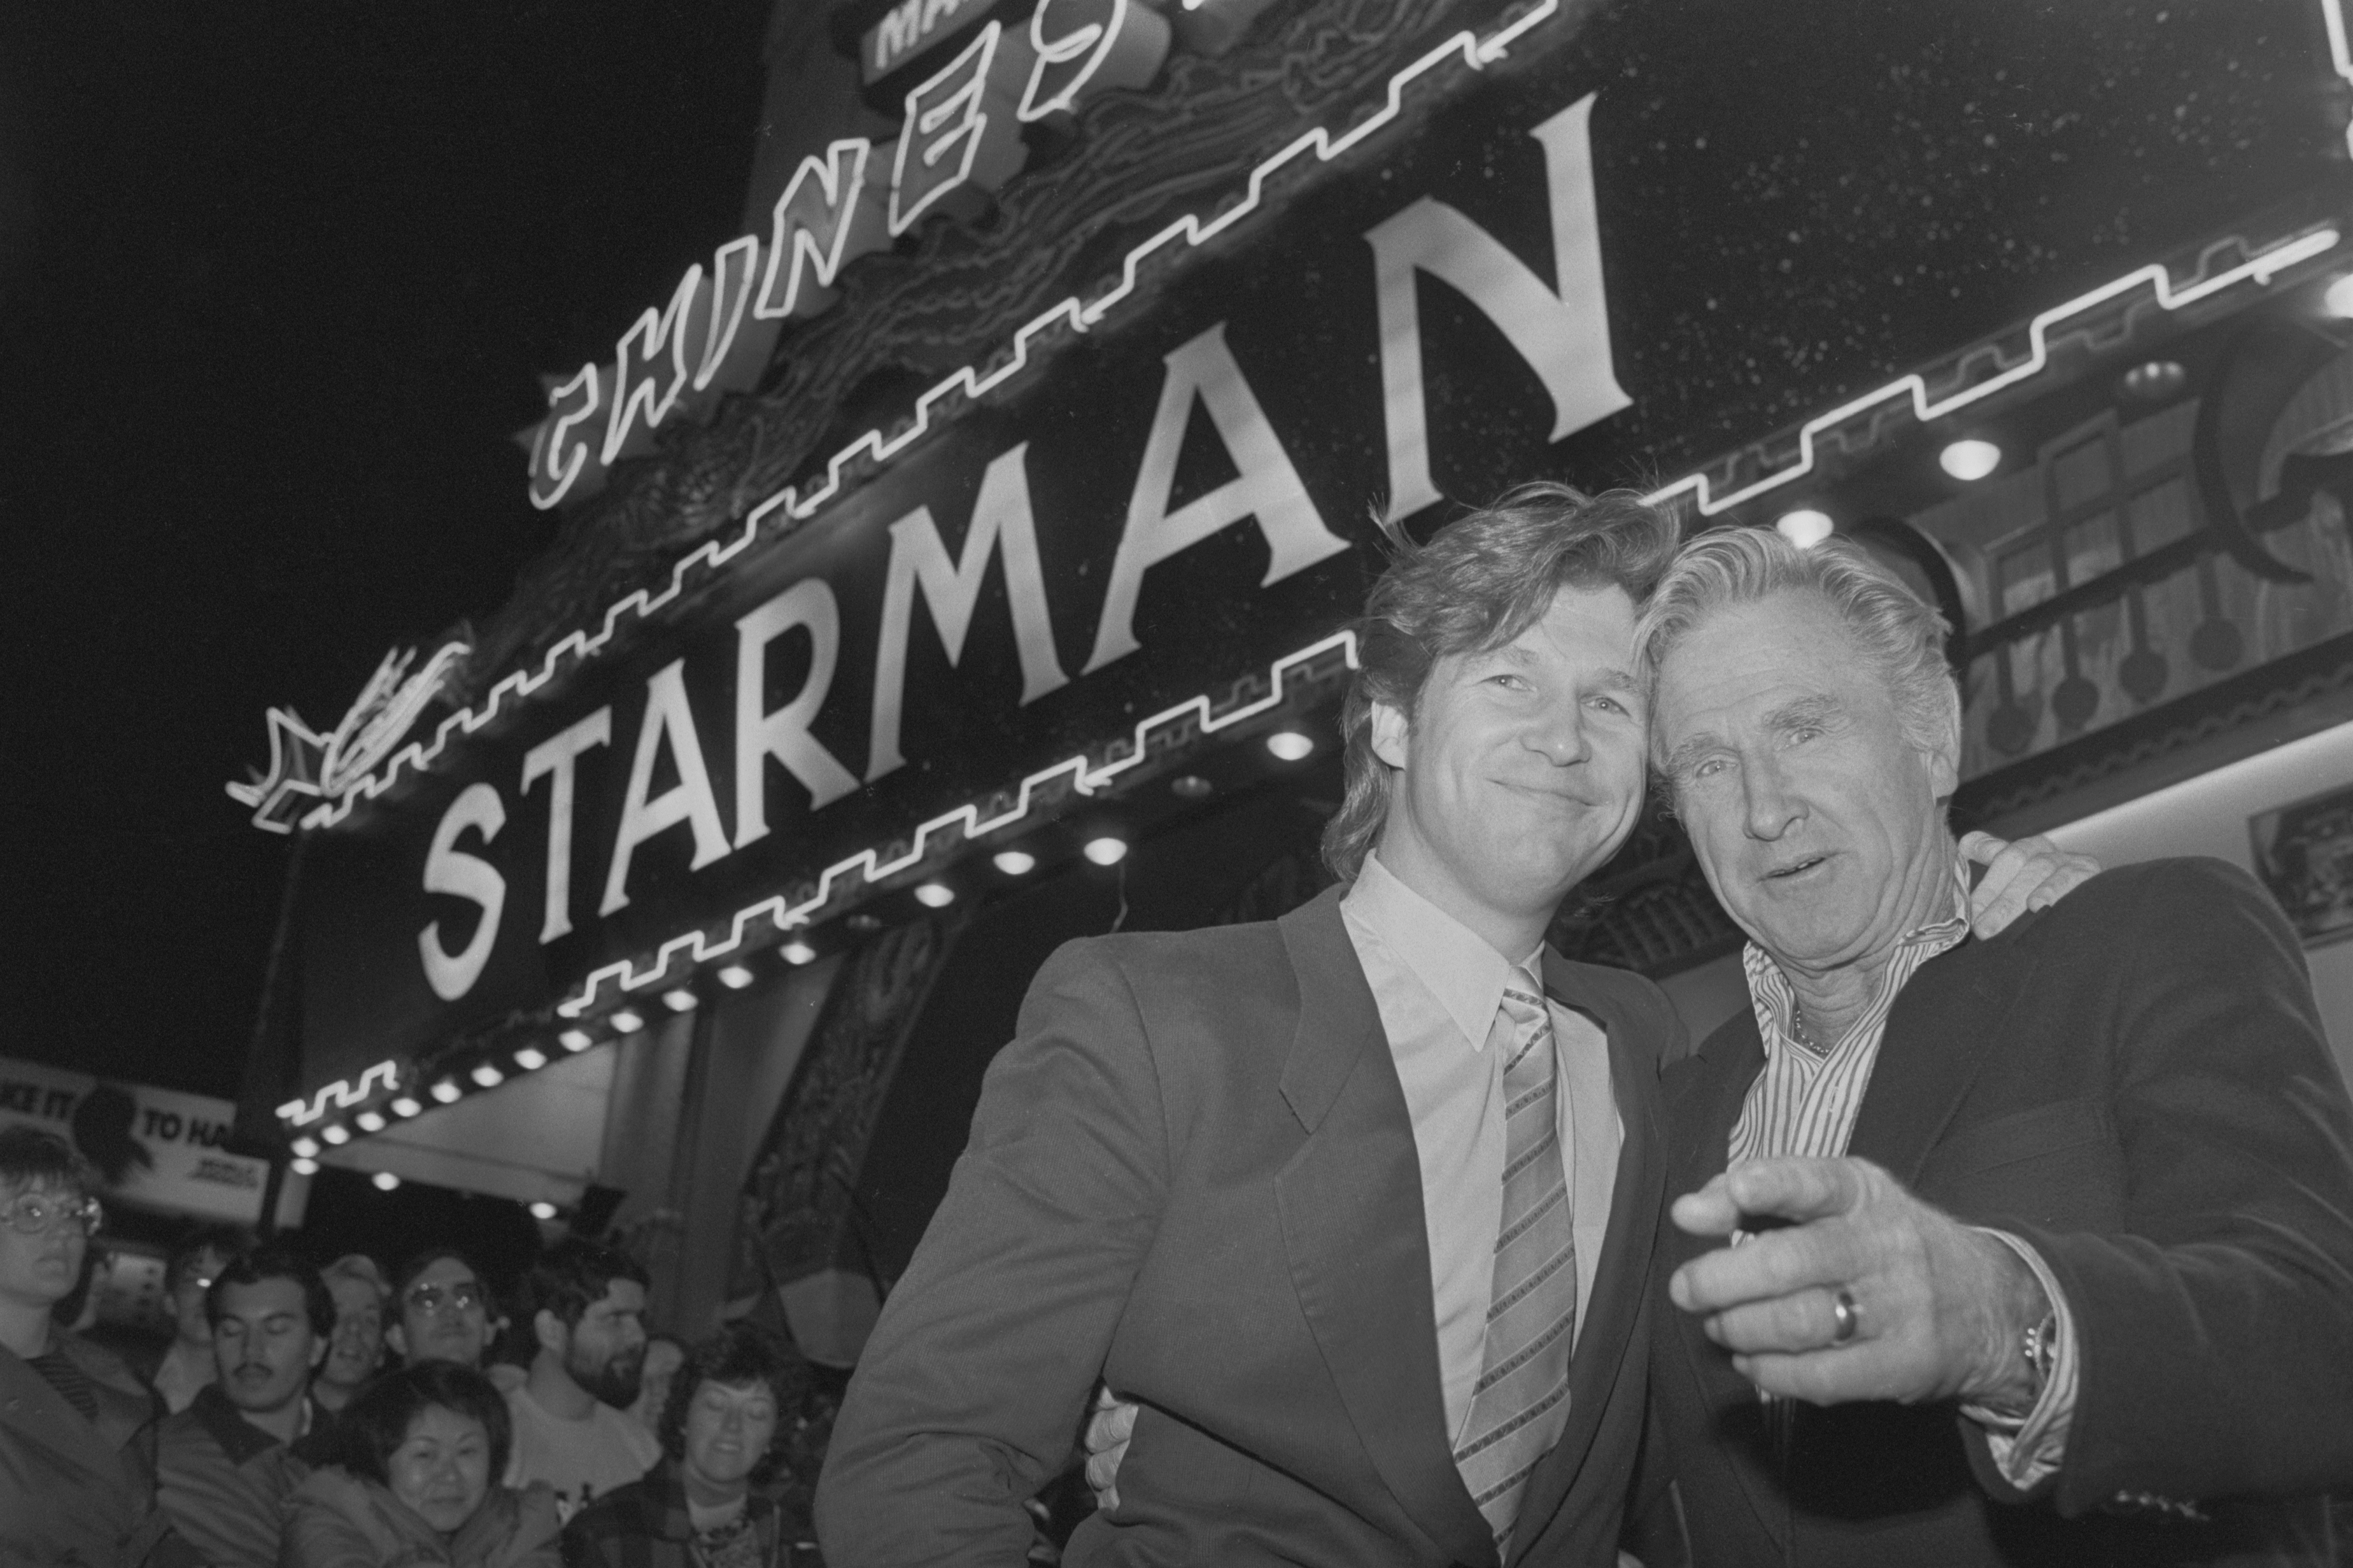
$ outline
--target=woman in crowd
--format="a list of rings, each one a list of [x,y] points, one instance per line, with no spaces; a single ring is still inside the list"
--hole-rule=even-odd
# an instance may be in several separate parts
[[[659,1430],[666,1458],[642,1479],[596,1500],[574,1518],[564,1535],[564,1556],[570,1568],[788,1568],[793,1548],[809,1538],[806,1507],[781,1506],[770,1488],[783,1464],[793,1416],[803,1401],[806,1373],[802,1364],[761,1330],[740,1324],[721,1331],[693,1347],[673,1379]]]
[[[543,1486],[514,1492],[498,1485],[512,1441],[511,1419],[503,1398],[481,1373],[453,1363],[428,1360],[381,1375],[352,1397],[334,1430],[334,1461],[313,1473],[290,1498],[280,1568],[386,1568],[392,1564],[447,1564],[450,1568],[556,1568],[559,1522],[554,1494]]]

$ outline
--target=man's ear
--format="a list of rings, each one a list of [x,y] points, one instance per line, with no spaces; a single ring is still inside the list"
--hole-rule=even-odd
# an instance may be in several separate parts
[[[1410,721],[1404,710],[1376,699],[1370,706],[1371,747],[1376,756],[1387,765],[1402,770],[1407,764]]]
[[[533,1314],[533,1325],[535,1341],[541,1348],[560,1358],[568,1351],[569,1332],[560,1318],[551,1310],[542,1310]],[[491,1335],[493,1340],[506,1327],[502,1320],[491,1324]]]

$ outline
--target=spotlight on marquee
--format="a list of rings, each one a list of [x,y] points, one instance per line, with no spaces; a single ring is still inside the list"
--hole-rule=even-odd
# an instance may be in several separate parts
[[[797,966],[805,965],[814,961],[818,955],[817,951],[806,942],[796,939],[782,945],[779,951],[782,957],[787,962]]]
[[[320,1152],[320,1145],[313,1140],[307,1138],[300,1138],[293,1141],[290,1146],[291,1152],[297,1157],[302,1159],[312,1159]]]
[[[1035,868],[1037,862],[1033,854],[1018,849],[1008,849],[996,853],[992,861],[998,870],[1007,875],[1016,877],[1024,876]]]
[[[1829,537],[1835,528],[1832,521],[1825,512],[1810,508],[1795,510],[1782,515],[1775,523],[1776,531],[1801,549],[1810,549]]]
[[[916,900],[927,908],[935,909],[944,908],[955,901],[956,896],[954,890],[944,883],[934,881],[917,886],[913,891]]]
[[[361,1111],[355,1119],[360,1128],[366,1132],[373,1133],[380,1131],[386,1126],[386,1121],[381,1114],[372,1110]]]
[[[1111,836],[1103,836],[1088,840],[1083,848],[1084,856],[1095,865],[1107,868],[1118,864],[1128,854],[1129,845],[1123,839]]]
[[[412,1118],[419,1114],[423,1108],[420,1102],[412,1096],[404,1095],[391,1101],[390,1108],[396,1115],[404,1119]]]
[[[436,1100],[444,1104],[453,1103],[460,1099],[463,1091],[455,1081],[446,1079],[435,1084],[430,1091]]]
[[[633,1010],[625,1008],[616,1011],[611,1016],[611,1022],[617,1033],[627,1035],[637,1032],[646,1026],[642,1016]]]
[[[1984,479],[1995,471],[2001,460],[2001,448],[1991,441],[1977,438],[1965,438],[1949,443],[1940,452],[1938,461],[1944,471],[1956,479],[1970,482]]]
[[[545,1066],[548,1059],[544,1053],[533,1047],[525,1047],[516,1051],[513,1058],[517,1066],[527,1071],[534,1071]]]
[[[505,1075],[490,1063],[483,1063],[473,1069],[470,1076],[476,1084],[485,1089],[494,1088],[503,1082]]]
[[[322,1130],[322,1136],[328,1144],[339,1146],[349,1142],[352,1135],[348,1129],[338,1124],[326,1127]]]
[[[1315,748],[1313,739],[1300,731],[1285,730],[1266,736],[1265,743],[1269,752],[1281,762],[1296,763],[1312,754]]]
[[[301,1157],[292,1160],[290,1163],[290,1169],[293,1173],[304,1176],[315,1175],[321,1167],[314,1159]]]
[[[396,1190],[402,1184],[401,1180],[396,1174],[387,1171],[379,1171],[372,1175],[371,1184],[380,1191],[389,1193]]]
[[[529,1212],[534,1219],[544,1221],[552,1221],[556,1217],[558,1211],[554,1204],[543,1201],[537,1201],[528,1205]]]
[[[664,993],[661,999],[670,1009],[676,1013],[684,1013],[691,1010],[699,1005],[699,999],[694,993],[684,988],[677,988]]]
[[[751,985],[754,977],[751,970],[740,964],[731,964],[718,970],[718,978],[727,988],[739,990]]]
[[[568,1028],[558,1036],[559,1042],[567,1052],[576,1053],[586,1049],[593,1043],[593,1038],[586,1031],[577,1028]]]

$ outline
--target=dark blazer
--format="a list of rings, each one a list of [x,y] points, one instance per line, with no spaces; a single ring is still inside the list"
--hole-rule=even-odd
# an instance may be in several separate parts
[[[2114,869],[1990,941],[1970,941],[1924,965],[1897,998],[1850,1146],[1934,1205],[2030,1241],[2057,1275],[2082,1337],[2081,1389],[2060,1475],[2027,1500],[2000,1481],[1978,1429],[1951,1405],[1799,1407],[1787,1458],[1772,1454],[1754,1391],[1662,1289],[1672,1269],[1713,1244],[1662,1227],[1652,1370],[1657,1420],[1694,1561],[1704,1565],[2216,1562],[2263,1548],[2305,1551],[2320,1506],[2251,1500],[2353,1483],[2353,1109],[2327,1043],[2296,942],[2265,892],[2244,873],[2216,860],[2169,860]],[[1724,1168],[1728,1135],[1764,1058],[1754,1016],[1744,1010],[1665,1077],[1671,1194],[1694,1190]]]
[[[58,1332],[52,1342],[92,1381],[98,1409],[95,1422],[84,1418],[42,1375],[12,1352],[0,1348],[0,1563],[15,1568],[21,1564],[75,1563],[90,1568],[201,1564],[156,1505],[154,1459],[162,1405],[112,1354],[69,1333]]]
[[[1021,1501],[1067,1465],[1096,1377],[1143,1405],[1118,1480],[1120,1506],[1081,1525],[1066,1563],[1493,1564],[1495,1548],[1451,1459],[1439,1369],[1419,1162],[1405,1099],[1375,1002],[1342,921],[1336,889],[1278,922],[1074,942],[1048,961],[1027,996],[1017,1038],[995,1059],[950,1189],[867,1346],[833,1435],[816,1503],[820,1541],[831,1568],[1021,1563],[1032,1534]],[[1514,1562],[1611,1563],[1644,1402],[1645,1278],[1662,1193],[1655,1113],[1657,1060],[1681,1029],[1662,994],[1639,978],[1546,955],[1546,988],[1606,1027],[1623,1140],[1607,1242],[1573,1363],[1569,1426],[1529,1484]]]

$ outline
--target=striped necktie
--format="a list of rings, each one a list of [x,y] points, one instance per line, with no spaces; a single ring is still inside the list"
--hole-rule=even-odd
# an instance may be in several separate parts
[[[1554,1029],[1540,988],[1525,969],[1518,969],[1504,991],[1487,1048],[1504,1051],[1506,1143],[1502,1213],[1481,1372],[1455,1460],[1466,1485],[1503,1549],[1507,1547],[1528,1478],[1559,1436],[1567,1415],[1569,1365],[1577,1289],[1573,1220],[1560,1145]]]

